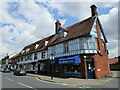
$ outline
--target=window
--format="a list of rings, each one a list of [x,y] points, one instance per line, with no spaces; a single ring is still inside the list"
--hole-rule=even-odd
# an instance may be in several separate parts
[[[52,46],[51,49],[53,55],[56,55],[56,46]]]
[[[64,53],[70,52],[69,51],[69,49],[68,42],[65,42],[64,45]]]
[[[30,54],[26,56],[26,60],[31,60],[32,58],[31,54]]]
[[[55,66],[55,71],[58,72],[59,72],[59,67],[57,66]]]
[[[25,62],[27,60],[27,56],[25,56]]]
[[[37,49],[39,45],[40,44],[36,44],[35,47],[35,49]]]
[[[47,45],[49,41],[44,41],[43,45],[46,46]]]
[[[34,56],[34,60],[38,59],[37,58],[37,53],[35,53]]]
[[[19,58],[17,58],[18,63],[19,62]]]
[[[66,37],[67,33],[68,32],[64,32],[64,37]]]
[[[32,60],[32,55],[30,55],[32,54],[28,55],[28,59],[31,60]]]
[[[22,50],[21,54],[23,54],[25,51],[26,50]]]
[[[41,58],[45,58],[45,52],[42,52],[41,54]]]
[[[45,62],[41,62],[40,65],[40,71],[46,71],[46,66]]]
[[[26,51],[27,52],[31,49],[27,48]]]
[[[21,63],[23,61],[23,57],[21,57]]]

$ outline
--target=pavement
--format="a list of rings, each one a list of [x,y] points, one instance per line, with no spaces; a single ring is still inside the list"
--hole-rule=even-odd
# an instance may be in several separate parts
[[[97,79],[88,79],[74,78],[65,78],[53,77],[53,80],[51,80],[51,76],[42,75],[36,74],[27,73],[27,76],[31,76],[36,77],[36,78],[44,81],[57,83],[61,83],[64,84],[62,83],[69,85],[67,84],[71,85],[69,84],[73,85],[72,84],[76,85],[74,84],[81,85],[97,85],[102,84],[108,82],[116,77],[118,77],[118,72],[110,72],[110,74],[108,76]]]

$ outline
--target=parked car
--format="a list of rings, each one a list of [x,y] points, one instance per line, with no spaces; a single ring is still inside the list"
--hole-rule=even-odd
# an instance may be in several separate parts
[[[26,75],[26,70],[24,69],[16,69],[13,74],[16,75]]]
[[[1,72],[10,73],[10,69],[8,68],[6,68],[2,70],[3,71]]]

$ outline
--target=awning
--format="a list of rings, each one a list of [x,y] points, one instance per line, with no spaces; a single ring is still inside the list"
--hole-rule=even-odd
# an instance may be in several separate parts
[[[60,58],[59,60],[59,64],[66,64],[79,65],[80,63],[80,56],[78,55],[76,56],[75,56],[67,58]]]

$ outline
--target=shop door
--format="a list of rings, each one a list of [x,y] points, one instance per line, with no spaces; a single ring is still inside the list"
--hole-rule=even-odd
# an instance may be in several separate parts
[[[94,79],[95,77],[94,64],[94,59],[90,58],[88,58],[87,60],[86,58],[87,70],[88,79]]]

